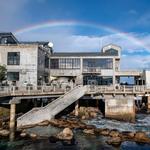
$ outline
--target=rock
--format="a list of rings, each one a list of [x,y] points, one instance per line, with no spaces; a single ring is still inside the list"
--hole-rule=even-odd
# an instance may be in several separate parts
[[[102,129],[102,131],[100,133],[101,135],[108,136],[110,132],[110,130],[108,129]]]
[[[114,129],[115,130],[111,130],[109,134],[109,136],[114,137],[116,137],[120,135],[119,131]]]
[[[5,137],[9,136],[9,132],[10,134],[9,130],[3,129],[1,129],[0,132],[0,136],[5,136]]]
[[[55,136],[51,136],[48,138],[50,143],[55,143],[60,140]]]
[[[121,137],[126,140],[131,139],[133,139],[135,135],[135,133],[134,132],[126,131],[122,131],[124,132],[120,133],[120,137]]]
[[[94,135],[94,129],[85,129],[84,128],[83,133],[90,134]]]
[[[37,134],[33,133],[30,133],[29,136],[34,139],[38,138],[37,137]]]
[[[120,146],[120,145],[122,141],[120,137],[113,137],[106,141],[107,144],[115,146]]]
[[[49,121],[45,120],[47,121],[44,121],[37,124],[40,126],[45,126],[49,125]]]
[[[146,134],[145,132],[139,131],[140,132],[136,132],[134,138],[136,142],[146,143],[150,143],[150,139]]]
[[[90,112],[90,117],[95,118],[97,117],[97,113],[95,112]]]
[[[57,135],[56,137],[61,140],[71,140],[73,137],[73,133],[71,129],[69,128],[65,128],[63,131],[58,134]]]
[[[83,120],[87,119],[86,118],[84,115],[80,118]]]
[[[22,137],[26,137],[27,135],[27,133],[23,132],[19,135]]]

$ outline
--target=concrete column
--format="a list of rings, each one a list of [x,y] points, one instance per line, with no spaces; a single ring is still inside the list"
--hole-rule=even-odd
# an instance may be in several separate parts
[[[147,99],[148,108],[147,109],[149,113],[150,111],[150,96],[148,96]]]
[[[79,103],[78,99],[75,103],[75,116],[78,116],[79,114],[78,110],[79,108]]]
[[[10,104],[10,137],[9,135],[10,141],[13,141],[15,137],[15,115],[16,109],[16,105],[17,104],[14,103]]]

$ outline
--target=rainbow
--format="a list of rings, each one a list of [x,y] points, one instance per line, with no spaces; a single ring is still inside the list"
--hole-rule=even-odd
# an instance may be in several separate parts
[[[143,42],[127,33],[125,33],[119,30],[117,30],[113,28],[99,24],[87,22],[75,21],[71,21],[71,20],[69,21],[52,21],[44,22],[39,24],[35,24],[21,29],[19,29],[15,31],[14,32],[15,35],[19,35],[25,33],[25,32],[29,32],[40,29],[51,27],[62,27],[69,26],[67,27],[72,26],[78,26],[89,27],[103,30],[108,32],[112,34],[119,34],[119,36],[124,38],[145,49],[148,50],[150,49],[150,47],[149,47]]]

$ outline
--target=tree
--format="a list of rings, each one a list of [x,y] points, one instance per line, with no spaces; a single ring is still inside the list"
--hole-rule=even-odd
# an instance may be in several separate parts
[[[0,65],[0,82],[1,84],[3,80],[4,81],[6,78],[6,74],[7,70],[5,66],[4,65]]]

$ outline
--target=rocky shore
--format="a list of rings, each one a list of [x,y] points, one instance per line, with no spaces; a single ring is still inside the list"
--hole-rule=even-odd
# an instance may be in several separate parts
[[[30,138],[34,140],[42,138],[36,133],[28,133],[27,130],[28,128],[32,128],[36,126],[46,126],[50,125],[61,129],[62,130],[60,133],[52,135],[49,137],[49,141],[52,142],[62,141],[68,144],[74,144],[74,138],[75,130],[81,130],[83,134],[99,136],[103,136],[107,137],[105,142],[110,145],[116,146],[120,146],[121,143],[125,141],[130,141],[140,143],[145,143],[150,144],[150,137],[147,136],[145,132],[139,131],[135,132],[127,131],[120,131],[115,129],[101,128],[97,128],[93,125],[90,125],[86,124],[84,120],[87,119],[96,118],[98,114],[100,114],[99,110],[96,108],[79,108],[79,116],[77,117],[74,116],[74,112],[73,112],[69,115],[73,117],[69,117],[56,119],[49,120],[51,121],[46,120],[40,123],[32,125],[27,126],[23,126],[18,129],[17,130],[17,136],[20,138]],[[2,122],[3,126],[1,126],[0,131],[0,138],[6,138],[9,136],[8,123],[8,119],[4,121],[6,122]]]
[[[119,146],[122,142],[127,141],[131,141],[141,143],[146,143],[150,144],[150,139],[146,134],[146,133],[141,131],[135,132],[131,132],[127,131],[121,132],[115,129],[112,130],[107,128],[100,129],[102,128],[96,128],[95,126],[89,125],[86,124],[81,121],[73,119],[54,119],[50,121],[45,121],[38,124],[36,125],[41,126],[46,126],[50,124],[51,125],[60,128],[69,130],[73,131],[73,129],[81,129],[84,134],[100,136],[106,136],[108,137],[106,141],[106,143],[114,146]],[[66,140],[65,136],[63,136],[63,131],[56,135],[52,135],[53,139],[55,136],[56,141],[61,140]],[[22,134],[21,132],[20,136],[25,137],[25,135],[30,137],[33,138],[38,138],[38,136],[34,134],[35,135],[28,135],[24,129],[28,127],[23,127],[22,130]],[[71,136],[72,137],[73,137],[72,133]],[[70,140],[72,139],[71,137]]]

